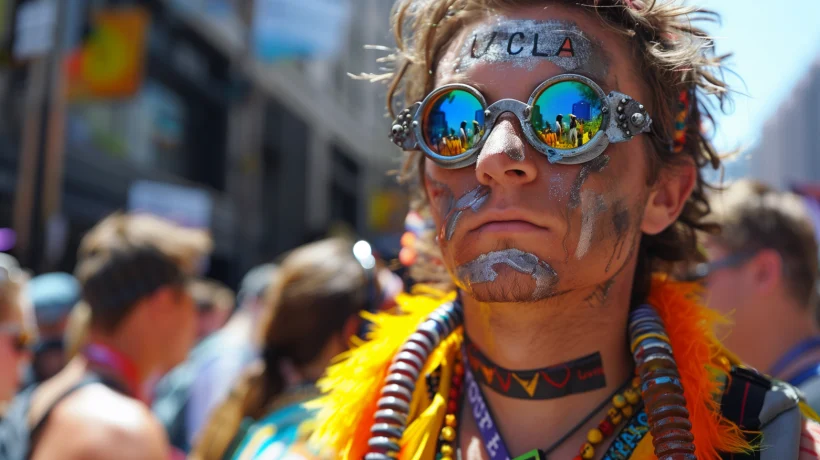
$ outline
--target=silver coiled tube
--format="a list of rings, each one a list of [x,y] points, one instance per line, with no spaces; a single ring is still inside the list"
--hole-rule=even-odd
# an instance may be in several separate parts
[[[670,343],[662,320],[650,305],[641,305],[630,312],[629,323],[629,332],[631,347],[638,374],[641,380],[641,391],[652,437],[654,449],[658,460],[696,460],[694,437],[682,385]]]
[[[413,393],[416,387],[416,382],[422,375],[423,368],[433,350],[458,327],[463,324],[463,310],[459,302],[442,304],[420,324],[417,329],[399,349],[392,362],[380,393],[370,438],[368,442],[369,452],[363,457],[367,460],[384,460],[394,458],[398,455],[400,441],[406,428]]]

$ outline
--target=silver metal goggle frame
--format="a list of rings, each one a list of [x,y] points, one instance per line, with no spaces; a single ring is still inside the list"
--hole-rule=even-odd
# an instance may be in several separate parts
[[[650,131],[652,121],[643,105],[623,93],[612,91],[607,95],[593,80],[578,74],[563,74],[550,78],[542,83],[534,90],[526,104],[513,99],[502,99],[488,106],[484,97],[477,89],[465,84],[449,84],[436,89],[422,101],[416,103],[405,109],[397,116],[392,125],[390,139],[403,150],[420,150],[440,166],[449,169],[455,169],[469,166],[475,162],[482,147],[499,117],[505,113],[511,113],[518,118],[525,136],[532,147],[546,156],[550,163],[567,164],[577,164],[589,161],[599,156],[609,144],[628,141],[637,134]],[[535,101],[546,88],[562,81],[576,81],[586,84],[597,93],[602,102],[602,127],[586,144],[570,149],[558,149],[550,146],[541,140],[530,122],[532,108]],[[480,140],[473,147],[461,154],[452,156],[441,155],[432,150],[424,140],[423,129],[423,118],[427,105],[434,102],[442,94],[454,90],[466,91],[476,97],[484,109],[484,132]]]

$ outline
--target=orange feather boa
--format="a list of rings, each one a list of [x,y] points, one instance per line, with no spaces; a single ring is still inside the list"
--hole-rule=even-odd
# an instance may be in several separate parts
[[[455,293],[444,296],[428,289],[424,296],[400,295],[398,301],[403,315],[380,314],[367,316],[375,324],[370,339],[339,358],[319,384],[325,395],[313,404],[319,408],[319,425],[312,440],[339,453],[340,458],[360,459],[366,452],[375,407],[387,369],[397,350],[423,319],[444,301],[453,300]],[[700,286],[693,284],[672,282],[663,277],[655,277],[647,302],[654,306],[665,323],[681,376],[693,429],[698,457],[702,459],[719,459],[718,452],[743,452],[753,449],[737,426],[721,416],[719,399],[728,377],[730,362],[713,334],[713,325],[724,321],[721,315],[699,304]],[[402,450],[399,458],[418,460],[434,457],[437,436],[443,420],[453,359],[461,345],[463,334],[459,328],[435,350],[425,366],[422,376],[440,366],[443,372],[436,396],[431,399],[425,390],[425,378],[420,376],[411,406],[411,421],[400,443]],[[646,438],[642,444],[644,448],[633,453],[633,460],[657,460]]]

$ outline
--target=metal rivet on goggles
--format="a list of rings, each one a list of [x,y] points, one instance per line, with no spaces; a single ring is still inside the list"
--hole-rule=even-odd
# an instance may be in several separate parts
[[[419,150],[442,167],[451,169],[469,166],[476,161],[481,148],[499,117],[508,112],[518,117],[524,134],[533,148],[546,155],[550,163],[575,164],[589,161],[600,155],[610,143],[625,142],[641,132],[649,132],[652,121],[644,106],[625,94],[614,91],[607,94],[595,82],[584,76],[573,74],[564,74],[549,79],[538,86],[526,103],[512,99],[502,99],[488,106],[481,92],[469,85],[459,84],[446,85],[435,90],[422,101],[414,104],[402,111],[393,122],[390,137],[392,141],[404,150]]]

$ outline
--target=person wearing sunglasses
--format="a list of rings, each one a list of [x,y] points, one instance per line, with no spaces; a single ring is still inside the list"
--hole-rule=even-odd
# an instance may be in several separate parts
[[[369,339],[331,367],[319,385],[324,391],[314,441],[336,448],[343,459],[620,459],[815,458],[817,425],[804,419],[796,392],[741,366],[718,345],[711,328],[718,316],[699,302],[699,285],[672,281],[670,267],[703,261],[694,238],[709,210],[699,166],[721,163],[702,128],[710,95],[724,101],[728,91],[717,70],[722,59],[712,54],[712,41],[696,25],[700,10],[671,1],[613,0],[399,0],[394,7],[393,25],[398,44],[396,53],[381,61],[394,63],[394,73],[372,78],[390,81],[387,100],[395,116],[388,135],[405,153],[404,177],[414,188],[413,210],[432,215],[436,229],[419,238],[419,248],[429,248],[437,262],[413,278],[443,283],[444,293],[429,288],[399,300],[400,315],[375,314]],[[474,145],[443,149],[438,139],[464,122],[477,122],[484,132]]]
[[[711,261],[699,266],[694,275],[703,279],[708,287],[708,306],[731,316],[732,323],[721,328],[718,333],[724,340],[724,344],[750,365],[774,377],[788,382],[800,388],[813,409],[820,410],[820,327],[818,323],[818,245],[813,224],[801,197],[793,193],[777,191],[761,183],[745,180],[736,183],[711,199],[715,222],[721,225],[722,233],[705,237],[704,245]]]

